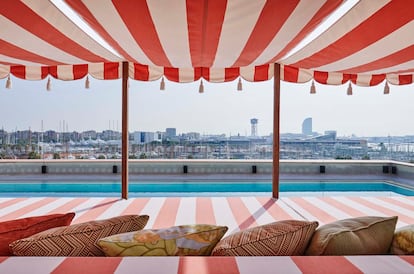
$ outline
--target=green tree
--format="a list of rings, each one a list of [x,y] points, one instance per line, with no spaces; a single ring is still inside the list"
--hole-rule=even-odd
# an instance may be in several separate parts
[[[28,155],[28,159],[39,159],[41,158],[39,153],[35,152],[36,151],[31,151]]]

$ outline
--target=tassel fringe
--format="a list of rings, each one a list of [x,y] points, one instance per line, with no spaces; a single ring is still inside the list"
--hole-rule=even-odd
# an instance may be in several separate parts
[[[12,84],[11,80],[10,75],[9,75],[6,82],[6,87],[7,89],[11,89],[12,88]]]
[[[204,87],[203,82],[201,79],[199,89],[199,93],[204,93]]]
[[[242,83],[241,78],[239,78],[237,86],[237,90],[240,91],[242,91],[243,90],[242,85]]]
[[[316,89],[315,84],[313,79],[311,85],[310,90],[310,94],[316,94]]]
[[[352,95],[353,94],[352,85],[350,81],[347,89],[347,95]]]
[[[89,89],[90,87],[90,83],[89,78],[87,75],[85,82],[85,89]]]

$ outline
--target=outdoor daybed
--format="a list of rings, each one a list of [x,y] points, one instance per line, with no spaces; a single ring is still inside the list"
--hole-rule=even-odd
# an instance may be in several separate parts
[[[299,270],[301,264],[317,266],[324,256],[324,262],[330,261],[330,267],[337,265],[359,269],[352,261],[366,258],[360,255],[376,255],[371,258],[382,262],[393,260],[392,267],[410,270],[414,269],[413,256],[403,256],[414,254],[414,224],[395,230],[398,216],[389,217],[367,216],[340,220],[318,227],[317,221],[285,220],[249,228],[223,237],[227,231],[227,226],[209,225],[191,225],[175,226],[162,229],[144,229],[150,217],[146,215],[126,215],[107,219],[70,225],[75,213],[67,213],[25,218],[0,223],[0,257],[0,269],[13,265],[13,257],[22,263],[35,256],[41,263],[45,257],[54,262],[56,268],[63,267],[67,270],[69,265],[60,266],[64,261],[95,262],[117,266],[135,262],[143,262],[169,273],[192,273],[181,270],[183,266],[217,268],[225,267],[229,272],[212,272],[216,273],[240,273],[230,271],[248,267],[244,264],[267,267],[283,260],[286,268],[293,263]],[[177,270],[164,268],[164,263],[175,265]],[[262,256],[290,256],[273,260]],[[139,257],[119,258],[126,256],[152,256],[147,258]],[[173,259],[164,256],[181,256]],[[246,259],[239,256],[255,256]],[[154,261],[164,262],[157,266]],[[80,266],[70,266],[75,270]],[[201,256],[210,256],[208,260]],[[196,257],[182,257],[190,255]]]

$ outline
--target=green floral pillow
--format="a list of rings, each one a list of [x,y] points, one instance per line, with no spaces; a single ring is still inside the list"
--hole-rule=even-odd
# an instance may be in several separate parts
[[[208,256],[216,245],[228,230],[227,226],[219,226],[200,224],[198,225],[188,225],[176,226],[160,229],[149,229],[115,235],[98,240],[98,244],[104,252],[106,256]]]

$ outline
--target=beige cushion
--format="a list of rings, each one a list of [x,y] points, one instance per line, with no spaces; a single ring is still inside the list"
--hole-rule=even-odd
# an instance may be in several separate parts
[[[397,220],[397,216],[389,217],[363,216],[365,217],[360,217],[336,221],[322,226],[316,230],[306,251],[306,255],[362,255],[387,254],[390,248]]]
[[[190,225],[176,226],[160,229],[149,229],[133,232],[125,233],[104,238],[99,240],[98,244],[107,256],[183,256],[190,255],[203,256],[210,255],[211,251],[217,243],[224,235],[228,228],[224,226],[220,226],[199,224],[200,225]]]
[[[395,231],[393,240],[391,248],[391,252],[392,254],[401,255],[414,255],[414,225],[409,225],[400,228]]]
[[[226,237],[221,240],[212,251],[212,256],[289,256],[302,255],[318,224],[318,222],[313,222],[294,220],[284,220],[240,231]]]
[[[26,238],[15,241],[9,245],[14,255],[21,256],[104,256],[104,254],[96,243],[99,238],[106,237],[115,234],[143,229],[149,218],[147,215],[137,216],[139,215],[126,215],[103,220],[86,222],[84,223],[50,229],[36,234]]]

